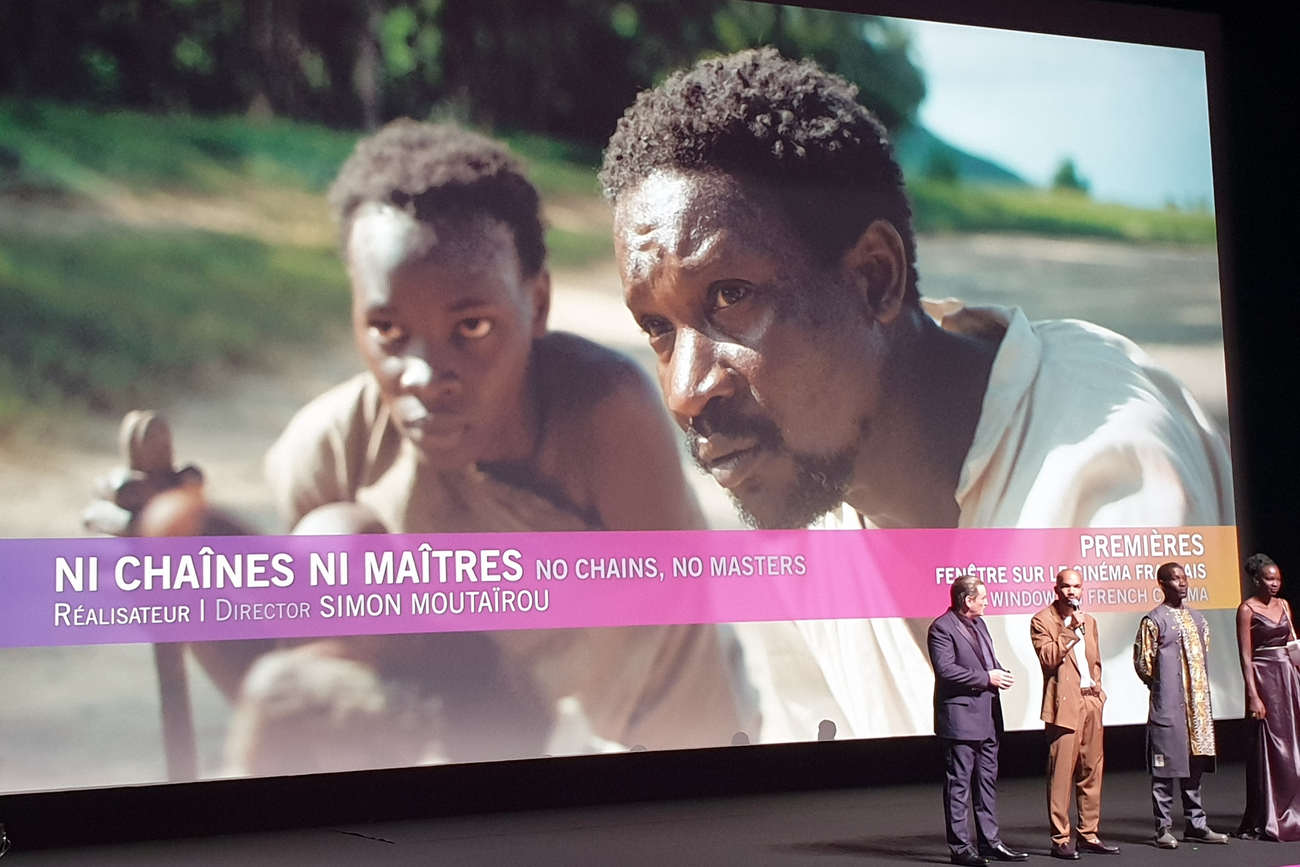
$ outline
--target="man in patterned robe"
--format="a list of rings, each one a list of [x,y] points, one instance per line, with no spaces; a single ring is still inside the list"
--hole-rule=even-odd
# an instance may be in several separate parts
[[[1176,849],[1178,842],[1171,832],[1174,780],[1180,785],[1185,820],[1184,841],[1226,844],[1227,836],[1209,829],[1201,798],[1201,774],[1215,768],[1215,743],[1207,663],[1209,652],[1209,628],[1203,616],[1184,604],[1188,582],[1183,567],[1172,562],[1161,565],[1156,573],[1165,601],[1142,618],[1134,645],[1134,665],[1139,678],[1149,687],[1150,699],[1147,733],[1147,760],[1152,779],[1152,798],[1156,829],[1154,844],[1159,848]]]

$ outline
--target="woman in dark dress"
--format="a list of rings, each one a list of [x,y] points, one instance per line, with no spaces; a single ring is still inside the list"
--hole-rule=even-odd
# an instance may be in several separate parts
[[[1245,561],[1245,571],[1253,585],[1254,593],[1242,603],[1237,612],[1237,634],[1246,695],[1246,709],[1253,740],[1247,768],[1247,804],[1237,833],[1241,838],[1300,841],[1300,721],[1300,675],[1287,654],[1286,645],[1296,634],[1289,604],[1279,595],[1283,580],[1278,566],[1265,554],[1254,554]]]

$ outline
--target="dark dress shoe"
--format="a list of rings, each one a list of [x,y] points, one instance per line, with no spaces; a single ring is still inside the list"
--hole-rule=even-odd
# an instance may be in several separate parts
[[[1029,856],[1027,853],[1014,851],[1009,848],[1003,843],[1000,842],[995,845],[983,849],[980,854],[991,860],[1007,862],[1019,862],[1028,860]]]
[[[1059,844],[1053,843],[1050,852],[1051,857],[1066,860],[1079,860],[1080,856],[1074,847],[1069,844]]]
[[[1099,837],[1095,840],[1089,840],[1085,838],[1079,838],[1078,847],[1079,851],[1095,854],[1119,854],[1120,850],[1120,846],[1107,845]]]
[[[951,864],[960,865],[964,867],[987,867],[989,861],[974,851],[969,849],[950,854]]]

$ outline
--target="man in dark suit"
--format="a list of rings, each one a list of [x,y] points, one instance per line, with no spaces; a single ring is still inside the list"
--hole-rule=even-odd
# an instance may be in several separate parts
[[[951,608],[930,624],[927,643],[930,660],[935,673],[934,705],[936,734],[942,739],[945,757],[944,809],[952,863],[960,865],[986,865],[989,857],[1001,861],[1025,861],[1029,855],[1009,849],[1000,839],[996,816],[996,789],[999,737],[1003,725],[999,691],[1013,686],[1014,678],[997,660],[989,633],[981,617],[987,603],[985,583],[973,576],[960,576],[951,587]],[[978,838],[971,834],[972,804]]]
[[[1044,690],[1041,714],[1048,741],[1048,804],[1052,838],[1051,856],[1068,860],[1078,860],[1080,850],[1098,854],[1117,854],[1120,848],[1103,843],[1098,836],[1102,775],[1104,762],[1102,716],[1105,694],[1101,688],[1101,667],[1096,620],[1080,610],[1082,598],[1082,575],[1074,569],[1064,569],[1056,577],[1054,603],[1033,616],[1030,626],[1031,640],[1043,671]],[[1079,835],[1078,845],[1072,844],[1069,811],[1072,794],[1078,799]]]

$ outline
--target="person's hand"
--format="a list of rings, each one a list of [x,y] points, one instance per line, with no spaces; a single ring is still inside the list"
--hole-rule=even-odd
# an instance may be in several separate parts
[[[127,465],[115,469],[96,482],[92,501],[82,515],[83,525],[91,531],[116,536],[145,535],[191,535],[197,532],[206,509],[202,497],[202,475],[194,466],[187,466],[177,470],[173,467],[171,435],[166,421],[152,411],[132,411],[124,417],[119,435],[120,450]]]
[[[1014,676],[1008,671],[1000,669],[992,669],[988,673],[990,684],[1000,689],[1007,689],[1014,685]]]
[[[1261,700],[1257,697],[1250,697],[1247,701],[1247,714],[1249,718],[1262,719],[1266,718],[1266,709]]]

